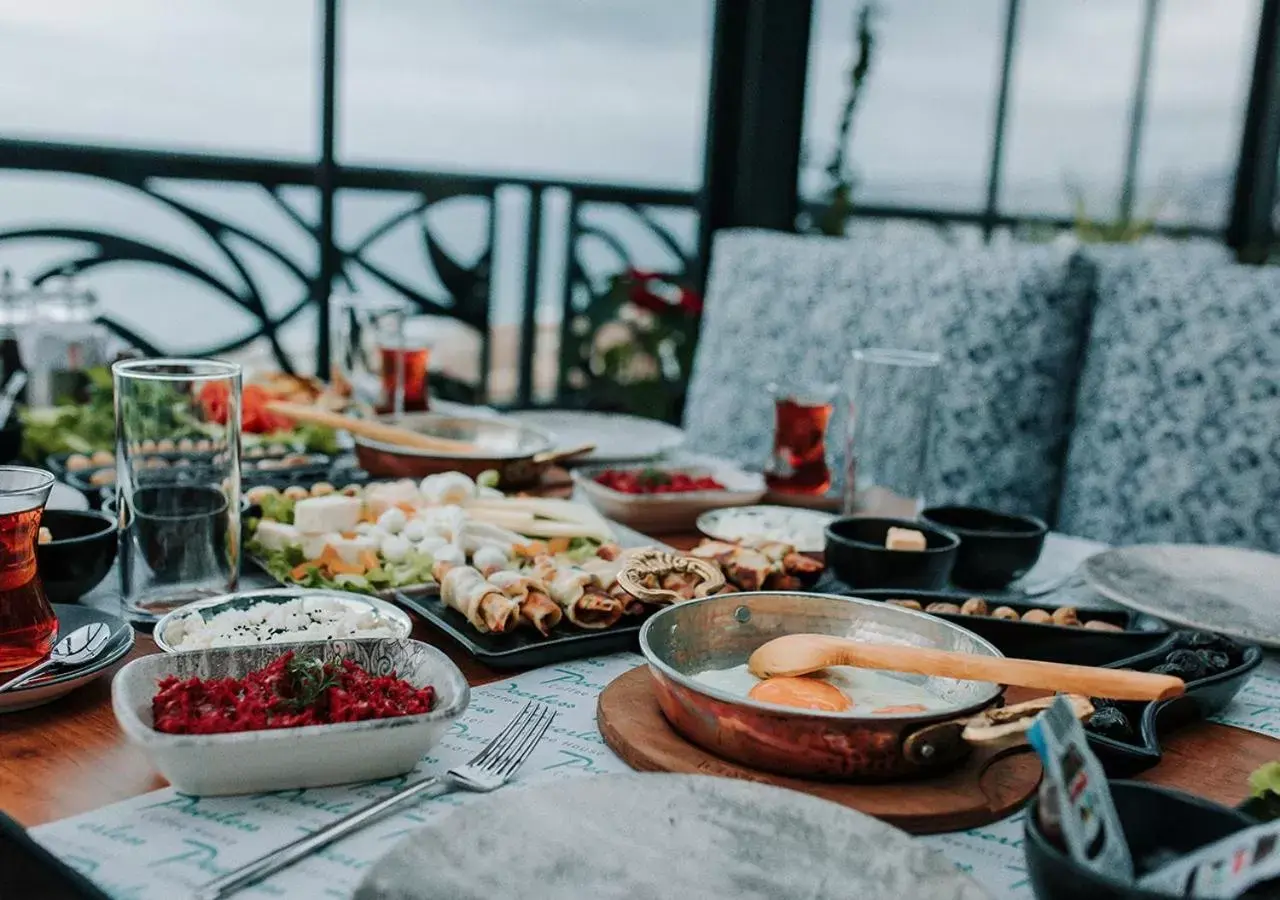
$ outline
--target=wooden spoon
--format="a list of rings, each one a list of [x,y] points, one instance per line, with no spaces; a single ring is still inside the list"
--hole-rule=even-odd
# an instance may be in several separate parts
[[[547,465],[582,456],[595,450],[597,444],[591,443],[587,443],[567,448],[544,451],[533,456],[530,461],[536,465]]]
[[[830,666],[841,665],[1012,685],[1121,700],[1162,700],[1183,694],[1186,686],[1181,679],[1167,675],[972,654],[913,646],[877,644],[833,636],[813,634],[795,634],[772,639],[753,652],[748,662],[750,672],[760,678],[806,675]]]
[[[423,434],[409,429],[369,419],[363,419],[341,414],[320,407],[273,399],[265,405],[268,410],[293,420],[344,430],[383,443],[457,455],[475,454],[479,452],[477,445],[469,442]]]

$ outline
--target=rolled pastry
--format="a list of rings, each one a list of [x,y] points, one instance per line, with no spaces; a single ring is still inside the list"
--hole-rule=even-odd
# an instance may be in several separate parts
[[[562,620],[563,612],[559,605],[550,598],[544,585],[527,576],[513,571],[503,570],[495,572],[488,577],[489,582],[499,588],[504,595],[517,601],[521,623],[535,629],[545,637]]]
[[[481,633],[502,633],[515,627],[519,620],[519,604],[486,580],[478,570],[464,565],[443,567],[437,562],[436,569],[444,575],[440,580],[442,601],[448,606],[458,611]]]
[[[542,582],[548,585],[548,594],[563,610],[570,622],[584,629],[599,630],[613,625],[623,616],[624,604],[616,598],[601,591],[595,578],[591,573],[575,567],[565,567],[556,571],[554,578]]]

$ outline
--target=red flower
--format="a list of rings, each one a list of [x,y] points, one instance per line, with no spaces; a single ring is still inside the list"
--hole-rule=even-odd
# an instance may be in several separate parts
[[[624,277],[629,282],[628,297],[631,302],[638,307],[659,315],[664,315],[678,310],[695,317],[701,314],[703,306],[701,296],[695,291],[677,284],[670,276],[633,269],[629,269]]]
[[[697,292],[691,289],[681,287],[678,307],[692,316],[698,316],[702,313],[703,307],[703,301],[701,295]]]

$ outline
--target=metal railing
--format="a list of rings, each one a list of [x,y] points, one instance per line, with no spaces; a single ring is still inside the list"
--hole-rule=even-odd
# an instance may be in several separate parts
[[[611,275],[635,264],[634,245],[641,236],[664,248],[669,271],[682,276],[692,267],[692,232],[684,239],[658,215],[664,210],[693,211],[695,196],[691,191],[479,174],[461,174],[353,166],[340,166],[325,183],[317,164],[0,139],[0,170],[40,171],[93,177],[136,192],[162,209],[182,216],[200,232],[235,278],[162,244],[102,229],[55,224],[0,229],[0,246],[18,241],[66,241],[72,250],[44,268],[22,274],[37,282],[61,272],[83,273],[122,263],[150,265],[198,282],[247,314],[255,324],[232,337],[187,351],[219,356],[263,339],[279,366],[293,372],[297,364],[279,337],[282,328],[327,294],[331,271],[334,284],[370,279],[425,312],[458,320],[481,336],[480,395],[486,393],[494,302],[492,273],[500,267],[519,272],[519,352],[514,403],[527,406],[535,400],[534,360],[548,243],[557,245],[563,273],[557,291],[563,332],[576,312],[597,297]],[[289,253],[271,235],[177,197],[172,185],[192,181],[257,186],[278,210],[314,242],[314,253]],[[300,187],[333,194],[336,201],[348,190],[404,198],[401,206],[345,242],[288,194]],[[461,198],[477,199],[484,207],[484,236],[479,253],[467,261],[450,252],[427,219],[435,206]],[[372,250],[387,235],[404,226],[420,229],[423,261],[439,286],[435,290],[412,282],[376,260]],[[282,308],[270,303],[245,247],[268,258],[293,279],[296,296]],[[518,248],[497,241],[499,194],[523,194],[524,232]],[[130,322],[105,318],[108,328],[149,354],[167,350]],[[592,213],[605,207],[619,213],[628,226],[603,221]],[[316,345],[324,344],[328,332],[322,319]],[[315,363],[322,373],[328,370],[323,350]],[[562,213],[554,217],[545,213],[553,202]],[[502,259],[506,250],[519,258]]]
[[[326,302],[332,286],[369,280],[428,312],[454,318],[480,335],[479,396],[488,394],[495,304],[509,299],[518,305],[512,403],[526,406],[538,401],[540,312],[557,305],[562,342],[576,314],[600,295],[609,276],[637,262],[636,245],[643,241],[660,248],[666,271],[698,281],[704,273],[711,232],[720,227],[750,225],[789,229],[813,205],[794,196],[801,123],[797,98],[803,96],[812,0],[718,0],[704,187],[698,191],[481,174],[446,173],[339,164],[334,152],[339,0],[316,0],[323,27],[317,63],[320,86],[320,152],[316,159],[289,161],[0,139],[0,170],[52,172],[91,177],[122,187],[190,223],[215,251],[220,267],[119,230],[46,223],[0,231],[0,243],[61,240],[75,248],[70,257],[23,275],[39,280],[67,268],[85,272],[127,262],[156,266],[200,283],[249,315],[252,326],[198,349],[209,354],[227,353],[262,339],[279,365],[292,370],[297,364],[280,338],[280,331],[309,309],[316,311],[315,367],[325,375],[329,356]],[[1280,0],[1264,0],[1231,221],[1220,228],[1159,222],[1155,230],[1176,236],[1228,237],[1237,250],[1269,241],[1280,117],[1269,114],[1280,102],[1280,71],[1273,52],[1280,41]],[[1022,0],[1006,0],[984,205],[967,211],[857,204],[852,212],[858,218],[897,218],[977,228],[987,235],[1003,229],[1063,230],[1076,224],[1067,218],[1005,214],[1000,207],[1006,127]],[[172,186],[195,182],[255,186],[309,241],[308,253],[289,252],[273,236],[188,201]],[[1140,0],[1144,4],[1117,213],[1123,221],[1131,216],[1161,0]],[[478,202],[485,212],[479,250],[464,260],[427,220],[432,209],[463,198]],[[413,282],[375,258],[377,242],[402,228],[417,228],[430,284]],[[353,237],[338,240],[335,224],[343,196],[368,193],[401,199],[400,205]],[[282,307],[277,287],[270,298],[244,248],[273,262],[291,278],[293,295]],[[499,239],[500,206],[513,194],[523,212],[519,241]],[[151,353],[166,350],[128,321],[110,320],[109,328]],[[516,273],[502,289],[513,296],[498,297],[494,273]],[[690,227],[672,228],[667,212],[679,210]],[[621,213],[626,224],[595,214],[606,207]],[[300,191],[316,202],[298,203]]]

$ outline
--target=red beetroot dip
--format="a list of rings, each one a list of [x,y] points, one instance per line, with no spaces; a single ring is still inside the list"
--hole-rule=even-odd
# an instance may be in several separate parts
[[[291,650],[266,666],[239,678],[208,679],[192,678],[182,681],[173,676],[160,680],[152,705],[155,730],[173,734],[213,734],[350,722],[428,713],[434,704],[435,692],[432,686],[416,688],[394,674],[375,677],[350,660],[331,662],[296,659]]]

